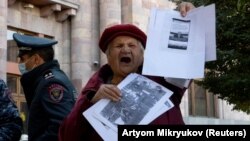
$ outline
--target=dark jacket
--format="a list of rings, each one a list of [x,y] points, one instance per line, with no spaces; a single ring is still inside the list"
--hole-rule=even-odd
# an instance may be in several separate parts
[[[97,141],[102,140],[101,138],[96,131],[92,127],[82,114],[85,110],[89,108],[92,104],[87,96],[91,93],[95,93],[99,89],[100,85],[105,83],[109,80],[108,79],[112,74],[111,68],[107,65],[105,65],[97,72],[92,76],[83,90],[82,89],[81,95],[79,95],[78,99],[74,107],[71,112],[64,121],[61,125],[59,132],[59,141]],[[186,89],[181,89],[177,87],[166,82],[164,78],[160,77],[147,77],[154,81],[164,86],[174,92],[172,96],[169,98],[173,101],[174,107],[160,116],[150,123],[151,124],[157,125],[162,124],[160,125],[167,124],[184,124],[184,123],[179,105]]]
[[[45,63],[33,69],[33,70],[22,75],[21,82],[25,95],[29,110],[28,129],[28,133],[29,141],[57,141],[58,135],[57,137],[59,126],[64,118],[71,110],[75,102],[74,96],[76,91],[73,85],[64,72],[60,69],[58,61],[54,60],[53,61]]]
[[[11,96],[11,94],[10,90],[8,90],[7,86],[4,81],[0,79],[0,141],[19,141],[22,132],[22,128],[23,126],[21,118],[20,118],[18,110]]]

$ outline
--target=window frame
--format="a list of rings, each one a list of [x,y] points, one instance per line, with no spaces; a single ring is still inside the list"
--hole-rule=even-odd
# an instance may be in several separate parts
[[[192,116],[196,116],[211,117],[218,118],[219,116],[218,110],[219,112],[218,103],[218,96],[214,95],[207,90],[206,90],[200,86],[199,86],[193,81],[190,86],[189,91],[188,100],[189,98],[189,115]],[[201,106],[197,104],[198,99],[197,98],[196,87],[200,89],[203,89],[205,95],[204,104],[206,105],[203,105],[205,108],[205,115],[200,115],[197,109],[197,105],[198,106],[202,107]],[[200,92],[199,94],[201,94]]]

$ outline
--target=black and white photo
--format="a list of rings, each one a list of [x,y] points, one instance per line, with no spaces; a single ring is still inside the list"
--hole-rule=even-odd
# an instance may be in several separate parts
[[[185,50],[186,50],[188,45],[188,41],[190,25],[190,20],[182,20],[174,18],[172,20],[170,32],[169,37],[168,48],[178,49]]]

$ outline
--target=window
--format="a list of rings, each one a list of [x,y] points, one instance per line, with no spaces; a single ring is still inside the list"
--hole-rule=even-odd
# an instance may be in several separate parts
[[[10,30],[8,30],[7,33],[7,46],[8,44],[7,53],[7,61],[12,62],[18,63],[17,62],[18,48],[14,40],[13,39],[12,35],[17,32]]]
[[[12,94],[17,95],[18,93],[18,88],[17,87],[18,83],[17,85],[18,81],[18,77],[10,75],[7,75],[7,84],[8,84],[10,91],[11,89]]]
[[[19,113],[23,121],[24,129],[24,133],[27,133],[27,124],[28,110],[25,98],[23,92],[23,90],[20,83],[20,76],[11,74],[7,74],[7,84],[13,96],[16,106],[18,107]]]
[[[193,82],[190,87],[189,90],[189,111],[190,115],[195,116],[215,117],[218,117],[217,104],[217,100],[216,96],[215,96],[211,93],[210,93],[206,90],[200,86],[199,86]]]

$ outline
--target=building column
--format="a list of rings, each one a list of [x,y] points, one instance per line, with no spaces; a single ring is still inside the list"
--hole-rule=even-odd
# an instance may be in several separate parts
[[[121,0],[101,0],[99,1],[100,9],[100,35],[103,32],[106,27],[116,24],[120,24],[121,22]],[[105,64],[107,62],[106,57],[106,55],[100,51],[101,56],[101,65]]]
[[[92,8],[92,13],[91,11],[92,19],[91,23],[92,27],[91,29],[92,35],[92,43],[91,53],[90,51],[92,57],[91,61],[92,65],[92,73],[95,73],[100,66],[100,51],[98,41],[99,43],[100,33],[100,27],[99,22],[100,24],[99,16],[100,18],[99,5],[99,0],[91,0],[92,4],[91,6]]]
[[[56,48],[55,46],[55,49],[58,55],[58,60],[60,60],[60,65],[61,67],[70,78],[71,78],[71,21],[72,20],[68,19],[63,22],[62,21],[62,26],[61,37],[59,34],[57,40],[58,40],[58,44]]]
[[[133,19],[132,15],[133,17],[132,8],[133,8],[132,5],[132,1],[130,0],[122,0],[121,3],[121,17],[122,23],[133,23]]]
[[[86,83],[87,82],[92,71],[91,54],[89,53],[92,47],[92,37],[91,26],[92,28],[91,21],[91,6],[92,0],[79,0],[79,4],[80,6],[75,17],[72,17],[71,26],[71,69],[72,67],[71,74],[71,78],[74,85],[77,89],[78,94],[79,94]]]
[[[6,81],[6,73],[7,57],[7,8],[8,10],[7,4],[7,0],[1,0],[0,3],[0,67],[1,65],[0,70],[0,78]]]

